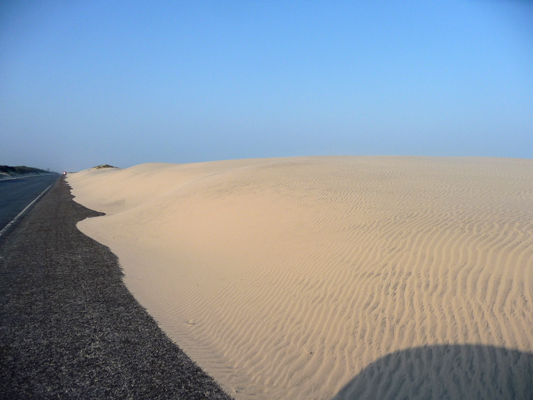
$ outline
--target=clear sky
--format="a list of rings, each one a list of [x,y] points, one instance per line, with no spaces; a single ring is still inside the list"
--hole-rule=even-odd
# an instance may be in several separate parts
[[[0,2],[0,164],[19,165],[74,171],[105,163],[125,167],[147,162],[189,163],[224,159],[313,155],[390,155],[479,156],[533,158],[533,2],[524,0],[456,0],[294,1],[290,0],[90,1],[27,1],[5,0]]]

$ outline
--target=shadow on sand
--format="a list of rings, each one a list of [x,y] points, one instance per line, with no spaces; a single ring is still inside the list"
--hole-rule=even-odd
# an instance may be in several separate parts
[[[479,345],[439,345],[435,346],[420,347],[401,351],[390,354],[370,364],[345,386],[332,400],[351,399],[463,399],[482,399],[486,400],[515,399],[524,399],[533,400],[533,354],[498,347]]]

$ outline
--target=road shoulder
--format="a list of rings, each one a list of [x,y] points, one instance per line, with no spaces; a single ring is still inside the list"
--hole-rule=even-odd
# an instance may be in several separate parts
[[[162,399],[231,399],[161,331],[154,320],[138,303],[124,285],[117,258],[108,248],[83,235],[75,226],[79,220],[100,215],[74,202],[67,184],[62,177],[17,225],[0,244],[0,398],[79,398],[90,399],[103,398]]]

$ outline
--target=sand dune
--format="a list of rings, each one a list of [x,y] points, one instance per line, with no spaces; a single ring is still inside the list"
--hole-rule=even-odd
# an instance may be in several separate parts
[[[532,388],[533,306],[533,161],[512,159],[389,157],[307,157],[295,158],[238,160],[192,164],[145,164],[123,170],[87,170],[68,177],[77,202],[108,215],[80,222],[81,231],[110,247],[118,255],[125,272],[125,283],[173,340],[237,399],[324,399],[358,393],[354,377],[371,375],[373,392],[407,394],[412,398],[438,397],[436,388],[449,385],[450,398],[467,398],[470,393],[481,393],[484,398],[523,398]],[[519,368],[493,368],[492,347],[508,349]],[[411,372],[404,372],[405,359],[417,358],[417,348],[436,349],[412,364]],[[427,373],[424,360],[435,366],[434,355],[443,354],[439,367]],[[452,345],[468,345],[452,353],[464,355],[447,358],[445,349]],[[457,380],[457,362],[464,364],[465,375]],[[372,372],[371,365],[380,365],[378,379]],[[410,375],[411,379],[398,378],[398,373]]]

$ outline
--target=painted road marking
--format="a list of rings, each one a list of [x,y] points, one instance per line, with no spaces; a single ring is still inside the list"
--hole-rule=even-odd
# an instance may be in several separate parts
[[[49,186],[40,194],[27,206],[10,222],[0,231],[0,237],[6,233],[7,231],[26,211],[43,196],[55,183],[55,182]]]

